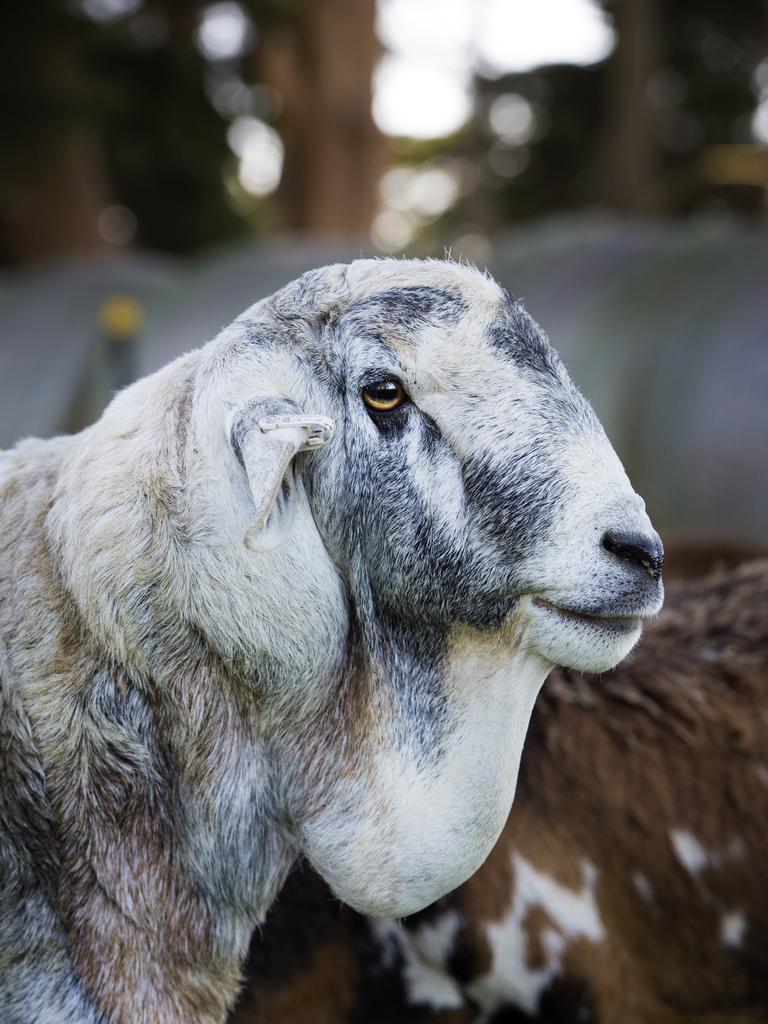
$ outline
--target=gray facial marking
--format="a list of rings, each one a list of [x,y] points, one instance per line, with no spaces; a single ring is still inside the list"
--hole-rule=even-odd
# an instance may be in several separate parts
[[[424,326],[430,319],[439,320],[447,325],[456,324],[462,315],[468,311],[468,304],[462,295],[456,290],[424,286],[405,286],[380,292],[352,304],[347,315],[360,315],[370,319],[373,315],[382,326],[398,326],[409,328]]]
[[[448,648],[448,628],[440,625],[428,625],[415,634],[407,621],[386,613],[379,613],[387,637],[394,642],[385,655],[402,719],[409,723],[409,748],[416,754],[416,762],[419,768],[439,760],[441,740],[448,715],[447,703],[445,699],[443,668]]]
[[[545,440],[533,437],[522,450],[511,455],[503,467],[490,466],[483,459],[472,459],[463,467],[469,515],[485,534],[497,542],[500,556],[511,569],[529,553],[539,538],[546,535],[554,523],[558,510],[567,499],[567,483],[556,467]]]
[[[558,357],[547,341],[542,331],[519,303],[506,294],[506,300],[502,304],[498,317],[487,333],[491,344],[511,357],[517,366],[524,368],[536,374],[558,378],[560,365]]]
[[[421,412],[409,406],[399,427],[383,429],[376,439],[378,443],[362,452],[356,443],[348,452],[348,476],[345,490],[349,497],[349,528],[345,534],[358,540],[360,557],[376,595],[377,609],[401,616],[413,615],[422,618],[428,609],[430,623],[443,626],[462,621],[480,628],[495,626],[509,610],[509,602],[504,601],[494,586],[483,594],[473,550],[467,546],[465,532],[449,533],[415,485],[408,459],[405,435],[414,431],[432,466],[456,458],[434,422],[425,423]],[[353,530],[353,523],[366,522],[369,528],[362,534]],[[391,571],[396,563],[399,571]]]

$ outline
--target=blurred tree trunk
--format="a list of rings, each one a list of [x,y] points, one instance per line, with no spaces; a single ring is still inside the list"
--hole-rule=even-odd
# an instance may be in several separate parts
[[[605,173],[607,181],[607,197],[611,206],[625,214],[647,215],[659,212],[662,205],[660,158],[655,111],[648,94],[648,81],[653,71],[659,66],[662,47],[663,18],[659,0],[617,0],[609,6],[614,16],[617,38],[617,45],[609,64],[604,154]]]
[[[14,263],[23,264],[44,261],[70,255],[102,252],[110,247],[98,231],[98,217],[108,203],[110,193],[103,158],[95,140],[85,133],[73,133],[53,146],[40,146],[32,150],[33,156],[13,186],[6,186],[0,206],[0,221],[3,231],[4,257]]]
[[[283,105],[280,128],[285,147],[285,165],[279,195],[283,227],[328,235],[368,234],[376,205],[378,181],[386,160],[386,144],[371,117],[371,77],[380,48],[374,32],[375,0],[300,0],[290,24],[283,23],[267,28],[259,50],[258,77],[279,90]]]

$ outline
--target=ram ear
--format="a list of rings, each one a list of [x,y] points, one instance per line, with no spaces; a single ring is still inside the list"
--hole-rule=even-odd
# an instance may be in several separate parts
[[[227,422],[227,435],[235,457],[245,473],[255,508],[254,515],[245,535],[245,543],[253,549],[262,550],[273,548],[282,541],[289,529],[295,513],[294,481],[292,474],[292,461],[297,453],[319,447],[329,441],[335,429],[333,421],[321,415],[306,416],[296,404],[286,399],[265,398],[247,400],[236,407]]]

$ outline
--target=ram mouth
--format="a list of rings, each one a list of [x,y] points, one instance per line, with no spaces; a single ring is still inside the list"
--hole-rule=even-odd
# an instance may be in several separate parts
[[[609,616],[578,611],[574,609],[561,607],[536,596],[533,600],[533,604],[554,616],[593,629],[610,632],[615,634],[628,633],[635,631],[642,621],[642,617],[638,615]]]

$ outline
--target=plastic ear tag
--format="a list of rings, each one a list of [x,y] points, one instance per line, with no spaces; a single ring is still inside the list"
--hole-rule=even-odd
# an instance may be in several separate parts
[[[301,429],[306,432],[305,439],[296,451],[305,451],[320,447],[330,441],[335,430],[335,422],[328,417],[320,416],[309,417],[298,415],[268,416],[259,419],[259,428],[264,432],[281,429]]]

